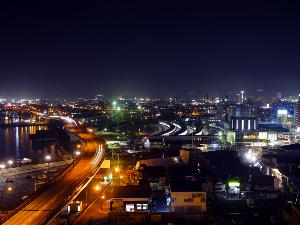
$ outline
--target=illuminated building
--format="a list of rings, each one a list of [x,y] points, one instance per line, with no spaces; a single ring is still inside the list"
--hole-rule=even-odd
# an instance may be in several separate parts
[[[272,111],[272,121],[275,122],[281,123],[284,126],[289,128],[290,129],[295,127],[296,125],[296,118],[295,114],[296,110],[296,104],[293,102],[282,101],[278,101],[274,103],[273,102]]]
[[[256,117],[231,117],[231,130],[236,131],[255,131],[257,128],[257,124]]]

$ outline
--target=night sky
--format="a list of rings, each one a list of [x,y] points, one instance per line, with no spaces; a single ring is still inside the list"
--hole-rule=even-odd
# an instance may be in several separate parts
[[[215,92],[226,92],[244,89],[249,93],[254,93],[258,89],[263,89],[267,95],[273,95],[277,91],[281,91],[284,95],[297,94],[300,90],[300,7],[288,1],[192,1],[109,1],[42,1],[38,2],[28,1],[0,1],[0,97],[18,96],[53,97],[92,96],[101,93],[107,95],[141,95],[146,96],[188,95],[192,92],[198,95]]]

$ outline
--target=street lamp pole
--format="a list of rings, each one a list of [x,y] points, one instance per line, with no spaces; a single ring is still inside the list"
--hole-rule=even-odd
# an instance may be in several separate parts
[[[51,156],[50,155],[46,155],[46,157],[45,158],[48,163],[48,182],[50,179],[50,164]]]

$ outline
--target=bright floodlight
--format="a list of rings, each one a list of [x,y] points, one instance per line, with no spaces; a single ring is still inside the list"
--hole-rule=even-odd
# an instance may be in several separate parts
[[[82,153],[79,151],[75,151],[75,155],[78,156]]]
[[[0,164],[0,168],[3,169],[6,167],[5,164]]]
[[[247,161],[248,162],[252,164],[255,164],[257,160],[257,158],[255,154],[252,150],[248,150],[245,154],[244,156]]]
[[[13,164],[13,160],[8,160],[8,164],[11,166]]]
[[[50,155],[46,155],[45,158],[48,162],[49,161],[51,160],[51,156]]]

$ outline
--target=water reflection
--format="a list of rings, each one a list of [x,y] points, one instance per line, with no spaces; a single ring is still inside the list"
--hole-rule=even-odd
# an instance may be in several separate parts
[[[44,130],[49,129],[45,126],[32,126],[28,127],[10,127],[0,128],[0,161],[5,161],[9,159],[14,159],[14,161],[19,161],[25,158],[30,158],[34,162],[43,162],[44,160],[43,156],[49,153],[55,154],[55,148],[54,143],[50,141],[48,142],[41,142],[37,141],[37,142],[30,140],[29,135],[31,134],[35,134],[37,130]]]

